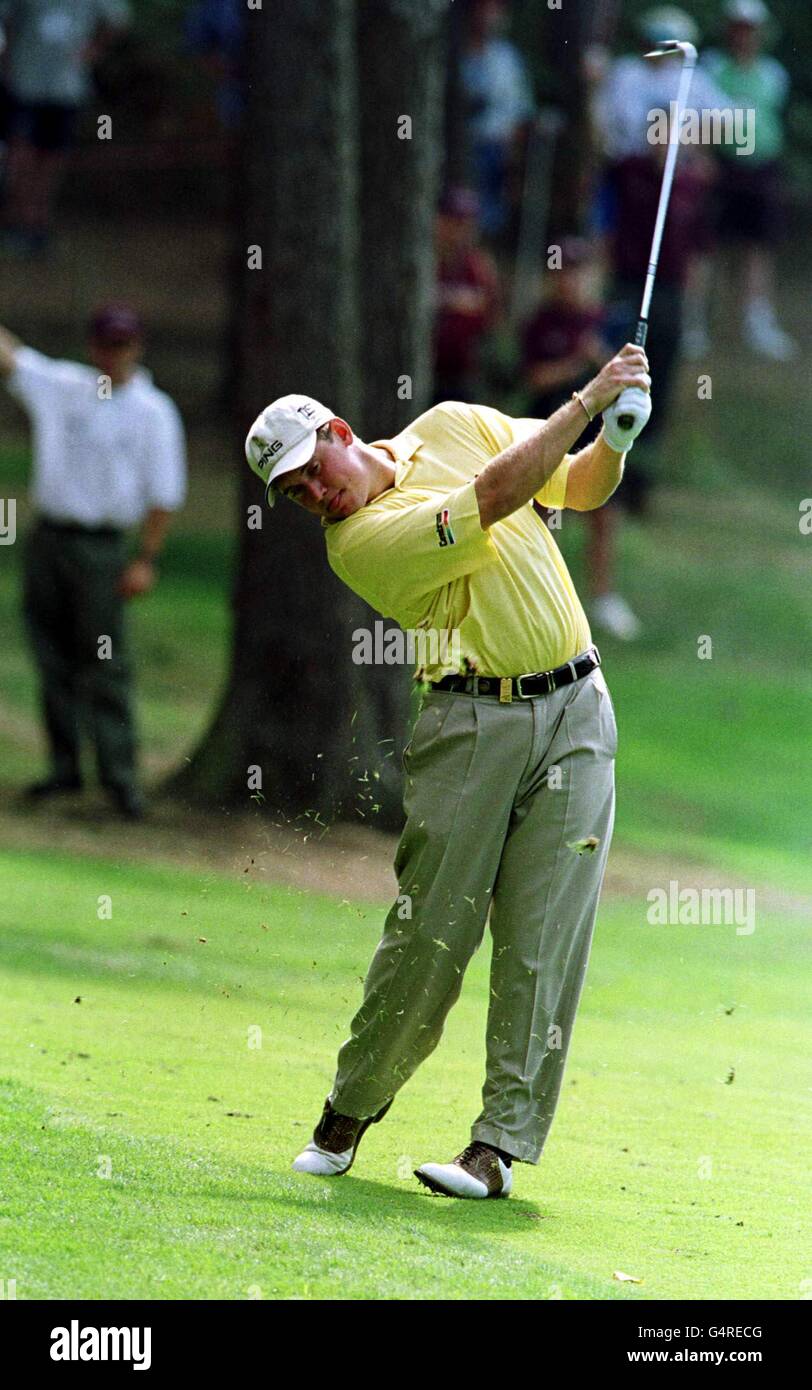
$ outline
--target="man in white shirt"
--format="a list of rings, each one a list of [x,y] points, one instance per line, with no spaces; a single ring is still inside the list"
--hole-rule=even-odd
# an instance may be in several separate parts
[[[44,720],[49,742],[51,766],[48,777],[27,790],[35,799],[81,789],[80,730],[84,725],[94,745],[100,780],[125,818],[140,818],[144,808],[137,782],[129,658],[124,613],[125,600],[149,592],[156,580],[155,563],[172,515],[184,502],[186,481],[184,429],[177,408],[140,365],[144,333],[139,318],[129,306],[112,304],[99,309],[89,325],[89,366],[52,359],[24,345],[0,327],[0,376],[31,418],[33,429],[33,464],[31,494],[36,520],[27,538],[24,571],[24,606],[27,628],[41,680]],[[137,557],[127,560],[127,531],[143,522]]]

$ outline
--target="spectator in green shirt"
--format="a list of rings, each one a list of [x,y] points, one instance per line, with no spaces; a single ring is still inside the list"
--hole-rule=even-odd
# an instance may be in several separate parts
[[[762,52],[771,15],[761,0],[728,0],[724,10],[726,22],[724,50],[710,51],[702,58],[708,73],[733,108],[753,113],[754,148],[745,156],[732,145],[720,147],[720,201],[718,231],[721,238],[739,249],[743,288],[742,301],[746,339],[753,350],[774,361],[787,361],[796,355],[797,345],[778,324],[774,296],[773,250],[780,231],[781,161],[784,141],[783,114],[789,93],[789,75],[776,59]]]

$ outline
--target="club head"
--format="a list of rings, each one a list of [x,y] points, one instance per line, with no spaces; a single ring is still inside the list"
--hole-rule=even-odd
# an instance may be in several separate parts
[[[656,49],[646,53],[645,57],[650,59],[676,55],[681,53],[686,66],[695,66],[698,60],[698,53],[696,47],[690,42],[671,40],[663,40]]]

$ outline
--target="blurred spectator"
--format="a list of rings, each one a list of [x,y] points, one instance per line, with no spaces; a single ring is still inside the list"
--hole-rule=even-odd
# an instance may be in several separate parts
[[[199,54],[208,70],[217,83],[217,109],[220,121],[225,130],[233,131],[239,128],[245,108],[244,75],[244,20],[247,12],[245,0],[198,0],[186,15],[185,28],[186,41],[192,52]]]
[[[32,499],[36,518],[25,547],[24,606],[28,634],[40,676],[43,712],[50,753],[50,775],[28,788],[28,796],[36,800],[81,789],[80,734],[83,723],[95,746],[99,778],[123,817],[138,818],[144,811],[136,773],[136,749],[124,601],[149,591],[156,581],[155,563],[173,512],[182,505],[185,491],[184,430],[175,404],[152,384],[151,375],[139,366],[144,332],[136,314],[125,305],[107,305],[96,313],[89,326],[89,367],[43,356],[0,328],[0,371],[10,392],[26,408],[33,425]],[[127,560],[127,530],[144,521],[137,557]]]
[[[611,63],[601,81],[599,72],[593,115],[608,164],[597,196],[594,217],[596,227],[607,237],[610,262],[617,220],[617,173],[626,159],[648,155],[652,148],[649,137],[651,111],[670,111],[670,103],[677,98],[682,64],[680,57],[646,60],[643,54],[667,38],[698,44],[701,36],[693,18],[677,6],[663,5],[645,11],[638,22],[642,53],[623,56]],[[679,345],[688,356],[702,357],[709,347],[705,322],[703,284],[708,280],[707,255],[712,245],[710,201],[703,198],[703,217],[696,225],[701,244],[690,264],[685,267],[685,297],[679,296],[685,320]],[[721,109],[727,98],[701,67],[694,72],[689,101],[693,110]],[[666,378],[664,384],[658,375],[658,388],[668,384],[669,359],[665,364]],[[680,151],[680,164],[684,163],[687,151],[685,146]],[[705,166],[710,181],[710,163]],[[646,444],[651,440],[648,429]]]
[[[499,273],[491,256],[478,245],[477,216],[479,207],[477,198],[469,189],[455,188],[448,191],[441,201],[436,223],[437,265],[436,306],[434,329],[434,401],[453,400],[473,402],[479,398],[480,357],[483,340],[495,323],[500,308]]]
[[[635,467],[630,474],[629,503],[642,513],[652,479],[648,466],[661,443],[679,359],[683,330],[684,297],[694,258],[707,253],[710,245],[709,192],[713,183],[713,170],[705,156],[687,146],[682,150],[676,167],[650,311],[646,351],[650,362],[654,408],[641,448],[635,450]],[[630,339],[637,323],[661,188],[667,144],[650,146],[646,153],[624,159],[611,171],[616,218],[610,242],[612,277],[607,327],[611,342],[617,345]]]
[[[643,55],[663,40],[670,39],[699,44],[699,29],[692,17],[675,6],[666,5],[646,11],[639,20],[641,50],[638,55],[625,55],[612,61],[597,89],[594,104],[597,133],[607,160],[612,164],[630,156],[645,154],[649,148],[650,112],[654,109],[668,111],[677,97],[682,65],[681,57],[647,60]],[[697,109],[717,109],[726,102],[718,87],[700,67],[694,73],[689,100],[691,107]]]
[[[584,386],[607,361],[607,349],[601,333],[604,317],[603,310],[591,294],[589,277],[594,255],[588,242],[583,238],[567,237],[560,243],[561,266],[546,272],[543,302],[525,327],[523,334],[523,354],[526,386],[531,393],[530,415],[547,418],[576,390]],[[596,437],[600,427],[597,422],[590,427],[587,442]]]
[[[515,45],[501,35],[507,20],[507,6],[503,0],[473,0],[469,28],[460,64],[460,79],[467,111],[467,127],[473,165],[473,177],[481,201],[480,228],[488,238],[498,238],[507,226],[510,208],[509,178],[515,160],[523,145],[528,123],[535,113],[532,89],[524,61]]]
[[[681,55],[648,61],[642,55],[621,57],[611,65],[595,99],[594,115],[608,160],[601,195],[600,223],[606,235],[609,270],[612,278],[607,324],[610,340],[616,347],[631,337],[637,320],[661,188],[667,143],[650,143],[651,112],[670,112],[677,97],[682,65]],[[646,349],[652,369],[654,411],[624,486],[624,499],[633,510],[644,511],[651,480],[651,467],[666,424],[668,404],[683,342],[686,293],[698,263],[712,245],[710,194],[715,171],[710,157],[696,146],[682,145],[677,166],[654,291]],[[668,38],[698,44],[699,32],[694,19],[676,6],[660,6],[645,12],[639,22],[643,53]],[[689,99],[692,110],[718,109],[726,99],[702,69],[696,69]]]
[[[526,326],[523,335],[523,377],[529,396],[528,415],[546,420],[595,375],[613,353],[603,337],[604,314],[593,295],[595,252],[586,240],[570,237],[561,241],[561,266],[547,272],[543,302]],[[614,499],[603,507],[583,514],[587,530],[587,566],[591,594],[590,617],[595,625],[626,641],[639,636],[640,623],[624,598],[617,592],[614,571],[619,512]],[[590,444],[602,428],[600,418],[589,426],[579,444]]]
[[[779,232],[781,157],[784,143],[783,112],[788,98],[790,82],[787,71],[777,60],[762,53],[770,14],[762,0],[729,0],[724,11],[727,21],[724,52],[708,52],[702,60],[717,86],[725,93],[726,105],[754,112],[755,147],[750,155],[737,154],[733,145],[720,147],[721,178],[719,236],[735,245],[740,254],[744,284],[743,311],[745,334],[752,349],[774,361],[787,361],[797,354],[797,346],[776,321],[772,250]]]
[[[25,254],[36,253],[46,248],[53,210],[68,152],[73,144],[78,114],[90,95],[90,73],[106,48],[130,18],[129,0],[0,0],[0,20],[5,25],[8,45],[6,79],[9,100],[7,165],[4,214],[6,248]]]

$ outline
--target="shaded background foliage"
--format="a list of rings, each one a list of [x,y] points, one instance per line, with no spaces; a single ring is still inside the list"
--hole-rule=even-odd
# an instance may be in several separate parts
[[[182,128],[189,133],[207,126],[200,102],[201,78],[184,50],[183,28],[189,0],[137,0],[134,26],[117,51],[105,58],[98,71],[101,94],[118,104],[128,104],[145,138],[157,138],[162,130]],[[786,67],[792,79],[793,94],[788,125],[788,160],[795,188],[812,196],[812,64],[808,61],[812,46],[812,5],[794,0],[770,0],[769,7],[775,19],[770,50]],[[544,39],[549,25],[559,16],[549,10],[547,0],[513,0],[512,32],[527,58],[540,102],[561,102],[572,79],[571,71],[552,62]],[[616,52],[637,47],[636,21],[645,10],[651,8],[652,0],[617,0],[611,7],[619,12],[614,43]],[[722,0],[684,0],[682,7],[695,17],[701,29],[703,46],[711,46],[720,40]],[[465,0],[456,0],[455,10],[465,12]],[[594,15],[600,5],[584,7]]]

